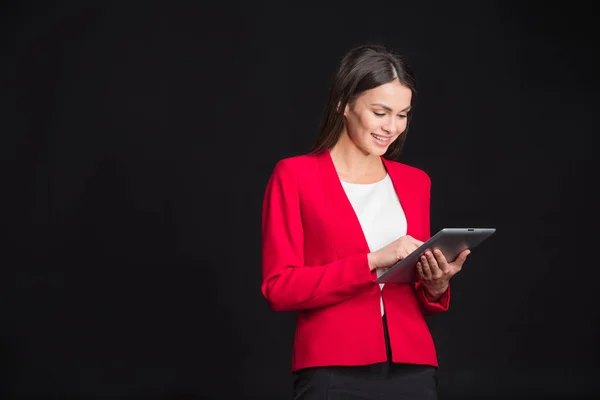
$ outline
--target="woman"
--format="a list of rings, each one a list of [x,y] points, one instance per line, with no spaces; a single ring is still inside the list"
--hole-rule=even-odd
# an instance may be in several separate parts
[[[451,264],[441,254],[428,252],[417,265],[419,281],[411,284],[377,284],[375,280],[383,271],[410,253],[430,237],[430,180],[426,172],[392,160],[401,152],[406,135],[415,83],[413,76],[402,58],[378,46],[361,46],[350,51],[343,59],[330,90],[322,126],[312,153],[278,161],[267,186],[263,206],[262,232],[263,238],[263,273],[262,292],[274,311],[298,311],[292,361],[295,399],[436,399],[437,359],[434,344],[424,316],[447,310],[449,303],[449,281],[461,268],[470,251],[466,250]]]

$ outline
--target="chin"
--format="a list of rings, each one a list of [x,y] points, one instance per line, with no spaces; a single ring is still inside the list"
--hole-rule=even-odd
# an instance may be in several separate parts
[[[389,148],[389,146],[385,147],[372,147],[369,149],[369,153],[372,155],[378,156],[382,156],[386,153]]]

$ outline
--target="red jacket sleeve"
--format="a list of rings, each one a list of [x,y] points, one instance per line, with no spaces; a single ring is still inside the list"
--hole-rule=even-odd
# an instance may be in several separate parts
[[[418,281],[415,285],[416,294],[421,306],[424,315],[430,315],[448,310],[450,299],[450,286],[446,291],[441,298],[434,302],[428,300],[425,293],[424,288]],[[430,236],[430,197],[431,181],[428,175],[425,174],[426,180],[426,184],[424,196],[424,217],[426,218],[425,225],[426,229],[425,236],[427,240]]]
[[[362,289],[373,283],[366,252],[322,265],[312,265],[308,266],[304,264],[304,232],[302,222],[298,182],[293,173],[284,160],[277,163],[267,185],[263,203],[262,226],[262,280],[261,291],[274,311],[288,311],[315,308],[330,305],[344,300],[352,296]]]
[[[450,297],[450,286],[444,293],[441,298],[434,302],[428,300],[425,293],[424,289],[420,283],[416,283],[416,291],[417,297],[421,305],[422,310],[425,315],[430,315],[445,311],[447,311],[449,307]]]

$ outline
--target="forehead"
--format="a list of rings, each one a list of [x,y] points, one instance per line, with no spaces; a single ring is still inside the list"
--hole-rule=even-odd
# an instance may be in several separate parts
[[[358,98],[367,103],[380,103],[396,109],[404,109],[410,105],[412,94],[411,90],[396,80],[382,85],[366,91]]]

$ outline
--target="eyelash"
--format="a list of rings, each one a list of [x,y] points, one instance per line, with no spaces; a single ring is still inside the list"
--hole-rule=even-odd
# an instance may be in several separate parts
[[[379,117],[382,117],[386,115],[385,113],[380,113],[374,112],[375,115]],[[406,115],[397,115],[401,118],[405,118],[408,116]]]

